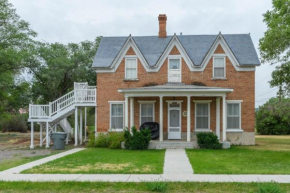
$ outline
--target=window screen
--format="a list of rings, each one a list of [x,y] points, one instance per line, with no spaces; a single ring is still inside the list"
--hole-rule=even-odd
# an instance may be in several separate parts
[[[126,70],[125,74],[126,73],[125,77],[128,79],[136,79],[137,77],[137,60],[135,59],[126,59]]]
[[[227,104],[227,128],[230,129],[240,129],[240,107],[239,103],[235,104],[237,103],[229,103],[231,104]]]
[[[155,104],[141,104],[141,122],[140,126],[141,125],[146,122],[153,122],[154,120],[153,114],[154,116],[153,109],[153,105]]]
[[[199,129],[209,129],[209,104],[207,103],[197,103],[196,106],[196,128]]]
[[[122,129],[124,128],[124,124],[123,109],[123,104],[111,104],[111,128],[116,129]]]
[[[216,78],[220,78],[225,77],[225,58],[214,58],[214,77]]]

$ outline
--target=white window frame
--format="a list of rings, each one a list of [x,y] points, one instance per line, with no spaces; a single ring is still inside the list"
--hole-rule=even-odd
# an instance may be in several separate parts
[[[229,132],[243,132],[241,125],[242,116],[241,111],[242,113],[241,109],[243,100],[226,100],[226,131]],[[239,104],[239,127],[238,129],[234,128],[228,128],[227,125],[228,112],[227,111],[228,108],[227,107],[228,104]]]
[[[212,132],[212,130],[210,128],[210,102],[211,104],[212,100],[193,100],[193,101],[195,104],[195,132]],[[197,104],[208,104],[208,128],[204,129],[206,128],[197,128]]]
[[[136,56],[126,56],[125,59],[125,79],[130,80],[134,80],[138,79],[138,61]],[[136,77],[134,78],[127,78],[127,60],[135,60],[136,62]]]
[[[150,100],[146,101],[145,99],[144,101],[142,100],[137,101],[139,102],[139,124],[141,127],[141,117],[142,119],[141,114],[141,112],[142,108],[141,110],[142,104],[153,104],[153,122],[155,122],[155,106],[156,100]]]
[[[169,79],[169,75],[170,67],[169,69],[170,64],[170,60],[173,59],[179,59],[180,65],[180,82],[182,82],[182,59],[180,55],[169,55],[168,58],[168,63],[167,61],[168,65],[167,68],[168,66],[168,81],[166,82],[170,82]]]
[[[110,130],[114,129],[114,131],[123,131],[125,127],[125,101],[109,101],[110,107],[110,117],[109,122],[110,128],[109,128]],[[122,104],[123,106],[123,128],[112,128],[111,123],[112,113],[111,115],[112,108],[112,104]]]
[[[212,72],[213,79],[225,79],[226,77],[226,56],[224,54],[220,54],[220,55],[215,54],[213,57],[213,74]],[[215,66],[215,59],[218,59],[216,58],[222,59],[220,58],[224,59],[224,76],[222,77],[216,77],[214,76]]]

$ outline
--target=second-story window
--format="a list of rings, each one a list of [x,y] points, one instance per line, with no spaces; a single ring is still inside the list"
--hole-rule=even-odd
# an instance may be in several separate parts
[[[128,79],[137,79],[137,59],[135,58],[126,58],[125,65],[125,78]]]
[[[173,59],[169,59],[168,72],[168,82],[181,82],[181,64],[180,59],[179,59],[171,58]]]
[[[226,77],[225,72],[225,57],[214,57],[213,60],[213,78],[224,78]]]

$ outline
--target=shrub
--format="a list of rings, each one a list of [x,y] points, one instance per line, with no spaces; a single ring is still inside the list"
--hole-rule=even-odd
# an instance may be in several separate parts
[[[260,183],[258,187],[258,193],[281,193],[285,191],[282,191],[277,183],[273,182],[271,183]]]
[[[272,98],[266,103],[262,106],[260,106],[258,111],[256,113],[256,125],[257,133],[263,135],[285,135],[290,134],[290,99],[282,99],[279,103],[279,99],[275,98]]]
[[[132,127],[132,134],[127,130],[126,129],[124,133],[125,143],[125,147],[126,149],[135,150],[141,150],[148,149],[149,142],[151,139],[151,133],[149,129],[145,129],[140,131],[137,131],[135,127]]]
[[[222,144],[220,143],[219,142],[217,135],[213,134],[215,133],[209,132],[199,132],[201,133],[197,133],[197,142],[200,148],[209,149],[220,149],[222,148]]]
[[[157,182],[149,182],[147,183],[147,187],[149,191],[158,192],[166,192],[166,191],[168,188],[168,183],[159,181],[155,181]]]
[[[27,132],[28,128],[27,126],[27,122],[26,115],[24,114],[20,114],[18,115],[12,115],[8,117],[4,120],[1,123],[1,127],[3,132],[23,132],[21,133]]]
[[[96,147],[96,143],[95,132],[89,132],[89,137],[88,135],[89,140],[87,146],[88,147]]]
[[[95,137],[95,133],[94,132],[90,132],[89,137],[88,147],[103,147],[113,149],[120,149],[121,147],[121,142],[125,141],[124,140],[124,136],[123,132],[115,132],[103,133],[99,133],[97,137]]]

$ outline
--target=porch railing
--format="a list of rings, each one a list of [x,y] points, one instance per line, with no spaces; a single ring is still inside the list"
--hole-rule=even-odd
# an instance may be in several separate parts
[[[56,115],[74,104],[79,103],[77,104],[84,103],[94,103],[96,102],[97,92],[96,86],[88,86],[87,83],[75,83],[74,86],[75,89],[52,102],[51,102],[47,105],[36,105],[30,104],[29,107],[29,117],[32,118],[49,118]]]

